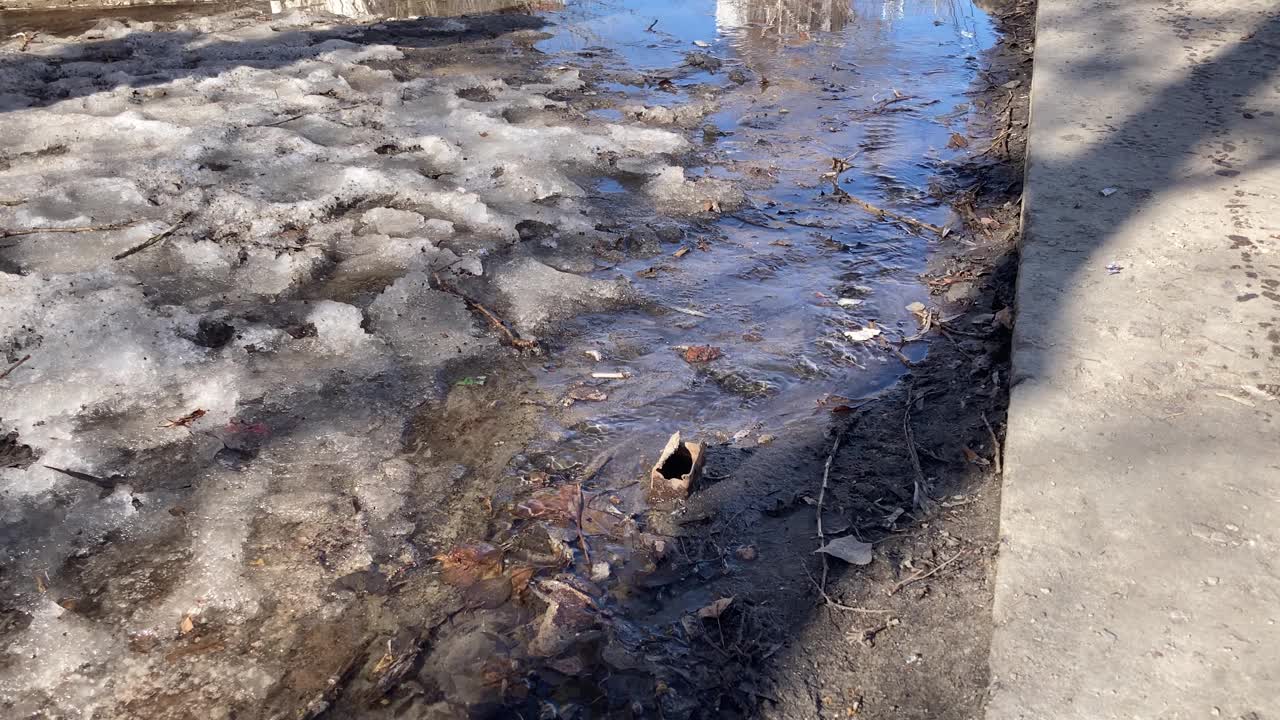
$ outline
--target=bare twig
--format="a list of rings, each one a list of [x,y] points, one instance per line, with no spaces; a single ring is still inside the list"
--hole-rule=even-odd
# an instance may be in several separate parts
[[[132,225],[134,221],[98,226],[54,227],[42,227],[0,231],[0,239],[45,233],[79,233],[109,231],[123,228]]]
[[[888,591],[888,595],[892,595],[903,588],[918,581],[923,580],[931,576],[950,565],[969,551],[966,550],[960,550],[955,555],[939,564],[927,572],[918,572],[904,580],[899,582]]]
[[[471,299],[459,291],[446,284],[440,277],[438,273],[433,273],[436,284],[440,289],[456,296],[463,300],[468,307],[484,316],[507,340],[510,345],[521,350],[537,349],[537,343],[531,340],[520,338],[516,332],[508,327],[498,316],[478,302]]]
[[[654,19],[652,23],[646,28],[646,32],[654,32],[654,29],[658,23],[660,19]]]
[[[998,475],[1002,474],[1002,448],[999,440],[993,428],[984,412],[981,418],[988,431],[992,445],[993,451],[993,465],[994,472]]]
[[[825,462],[821,486],[816,508],[816,518],[817,532],[820,549],[825,543],[825,537],[823,527],[823,512],[826,492],[831,466],[838,450],[843,436],[843,431],[837,433],[831,450]],[[819,553],[822,557],[822,579],[819,588],[825,596],[825,589],[828,573],[828,561],[826,553]]]
[[[4,379],[11,373],[32,357],[28,354],[23,357],[14,363],[2,373],[0,373],[0,379]]]
[[[911,412],[911,406],[914,400],[913,393],[914,386],[909,386],[904,411],[903,428],[908,452],[914,474],[913,506],[927,511],[928,497],[924,490],[925,479],[916,446],[910,420]]]
[[[881,218],[888,218],[919,229],[927,230],[941,236],[945,234],[944,228],[889,210],[881,208],[851,195],[839,187],[835,187],[837,201],[854,204],[866,211]]]
[[[113,256],[112,259],[117,261],[125,258],[142,251],[160,242],[171,235],[175,231],[191,216],[192,212],[188,211],[181,216],[178,220],[169,227],[163,231],[154,235],[142,243],[126,250]]]
[[[578,493],[577,516],[576,521],[578,538],[585,560],[589,573],[592,563],[591,558],[582,525],[585,506],[585,500],[580,482],[578,485]]]
[[[0,206],[5,207],[10,207],[24,204],[28,201],[24,199],[12,198],[0,198]]]

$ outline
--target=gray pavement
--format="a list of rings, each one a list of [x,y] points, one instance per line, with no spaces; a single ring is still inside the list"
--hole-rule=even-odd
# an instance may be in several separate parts
[[[988,720],[1024,718],[1235,718],[1280,719],[1280,116],[1280,5],[1274,2],[1108,2],[1101,0],[1040,0],[1014,366],[1006,456]]]

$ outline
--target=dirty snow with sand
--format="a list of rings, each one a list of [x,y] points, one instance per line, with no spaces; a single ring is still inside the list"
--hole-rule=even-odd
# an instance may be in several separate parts
[[[438,373],[445,363],[497,348],[497,339],[456,296],[436,289],[431,276],[488,282],[520,331],[534,332],[559,318],[627,297],[626,283],[572,275],[512,251],[520,221],[538,220],[565,234],[597,232],[576,177],[609,176],[636,182],[657,203],[699,203],[677,162],[688,146],[680,135],[656,127],[569,118],[553,96],[582,86],[576,71],[547,69],[541,82],[513,86],[499,77],[455,71],[402,79],[391,68],[406,55],[394,46],[352,42],[363,30],[335,18],[292,13],[263,22],[243,13],[166,24],[103,22],[80,38],[42,40],[23,52],[9,39],[0,56],[0,227],[10,230],[129,225],[99,232],[39,233],[0,240],[0,341],[7,363],[31,357],[0,383],[0,435],[17,432],[1,475],[5,624],[0,699],[19,716],[50,706],[87,718],[165,693],[204,697],[213,708],[264,698],[287,670],[270,645],[294,645],[292,617],[336,612],[331,579],[413,551],[403,540],[414,528],[405,507],[413,488],[448,486],[457,469],[398,461],[406,417],[440,391]],[[176,674],[163,654],[136,651],[197,627],[257,622],[263,652],[234,664],[207,664]],[[340,536],[318,562],[276,545],[269,567],[252,573],[273,538],[314,547],[325,534]],[[459,20],[422,20],[418,26],[447,35],[466,26]],[[117,260],[113,258],[170,229],[163,241]],[[156,551],[132,555],[115,544]]]

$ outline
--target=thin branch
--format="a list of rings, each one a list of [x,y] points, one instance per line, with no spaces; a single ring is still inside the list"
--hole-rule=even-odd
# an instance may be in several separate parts
[[[507,340],[509,344],[518,349],[523,350],[537,349],[538,345],[535,341],[520,338],[518,334],[512,330],[495,314],[479,303],[471,299],[459,291],[446,284],[437,273],[432,274],[438,288],[462,299],[468,307],[484,316]]]
[[[929,501],[923,487],[925,483],[925,478],[915,444],[914,434],[910,423],[911,407],[914,400],[913,394],[914,386],[909,386],[904,410],[903,429],[908,452],[914,473],[914,479],[913,506],[928,511],[927,505]]]
[[[816,508],[816,517],[817,533],[819,541],[819,549],[825,544],[825,537],[823,527],[823,512],[830,471],[833,460],[839,448],[843,435],[843,431],[837,433],[831,450],[825,462],[821,486]],[[825,590],[828,574],[828,562],[826,553],[819,553],[822,558],[822,580],[819,588],[825,596]]]
[[[14,363],[2,373],[0,373],[0,380],[1,380],[7,377],[15,370],[32,357],[28,354],[23,357]]]
[[[927,230],[941,236],[945,233],[944,228],[889,210],[874,205],[851,195],[842,189],[837,187],[837,201],[855,204],[869,213],[884,218],[888,218],[916,228]]]
[[[115,230],[130,226],[137,221],[128,222],[97,226],[53,227],[42,227],[0,231],[0,239],[46,233],[77,233],[98,232]]]
[[[193,213],[189,211],[181,216],[177,221],[165,230],[151,237],[142,243],[113,256],[112,259],[117,261],[125,258],[142,251],[160,242],[169,236],[181,226]]]

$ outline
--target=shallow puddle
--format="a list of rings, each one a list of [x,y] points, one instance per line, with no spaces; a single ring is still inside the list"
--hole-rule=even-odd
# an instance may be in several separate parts
[[[552,15],[554,36],[537,46],[574,63],[589,55],[604,71],[654,73],[686,66],[671,83],[604,83],[597,115],[612,119],[628,108],[705,103],[710,110],[703,119],[684,123],[701,144],[701,165],[688,175],[732,178],[747,186],[747,205],[718,220],[709,219],[651,259],[630,261],[601,273],[631,275],[653,303],[649,309],[584,318],[567,333],[567,346],[542,373],[543,381],[561,395],[583,381],[611,397],[605,404],[579,403],[577,418],[593,430],[570,435],[588,451],[608,449],[621,460],[610,470],[626,483],[672,432],[679,429],[715,441],[751,445],[790,423],[807,422],[885,387],[906,370],[901,357],[917,361],[925,351],[923,343],[902,342],[919,328],[907,305],[928,299],[928,290],[918,277],[936,234],[875,218],[854,204],[839,202],[838,191],[933,225],[946,226],[949,210],[931,191],[931,182],[961,150],[947,147],[951,134],[963,126],[978,53],[994,40],[986,15],[967,2],[722,2],[583,2]],[[685,363],[682,348],[705,345],[720,349],[720,357],[707,363]],[[834,191],[830,174],[837,158],[848,162]],[[715,59],[714,71],[688,70],[705,55]],[[596,188],[604,196],[626,190],[609,179]],[[625,373],[624,380],[590,380],[599,371]],[[859,341],[857,333],[875,327],[882,332],[872,341]]]

